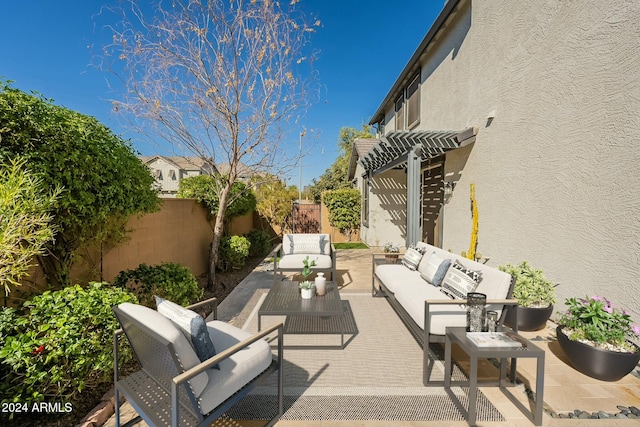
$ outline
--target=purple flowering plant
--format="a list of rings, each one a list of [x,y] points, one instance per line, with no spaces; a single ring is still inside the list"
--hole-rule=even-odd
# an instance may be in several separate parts
[[[565,300],[568,310],[562,314],[559,322],[568,338],[575,341],[586,341],[597,347],[626,352],[634,352],[639,349],[627,340],[640,337],[640,326],[633,324],[630,315],[623,309],[614,308],[608,299],[598,296],[584,298],[569,298]]]

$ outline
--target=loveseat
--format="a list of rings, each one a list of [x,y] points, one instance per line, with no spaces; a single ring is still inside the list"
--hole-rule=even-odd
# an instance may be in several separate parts
[[[499,312],[500,323],[504,322],[505,306],[517,311],[517,301],[511,298],[515,279],[508,274],[497,269],[462,257],[420,241],[414,248],[409,248],[398,263],[385,263],[383,254],[373,254],[372,295],[378,297],[382,296],[386,298],[418,342],[423,346],[425,361],[425,384],[427,380],[428,350],[430,342],[443,342],[446,327],[466,326],[466,294],[471,291],[486,294],[488,304],[487,309]]]
[[[295,234],[284,234],[282,243],[277,246],[273,251],[274,257],[274,279],[279,274],[283,277],[285,272],[298,273],[303,269],[303,260],[308,256],[310,262],[315,260],[315,266],[310,267],[312,271],[317,272],[321,271],[331,274],[330,280],[336,280],[336,257],[335,248],[331,241],[329,234],[322,234],[312,233],[306,234],[299,233]]]

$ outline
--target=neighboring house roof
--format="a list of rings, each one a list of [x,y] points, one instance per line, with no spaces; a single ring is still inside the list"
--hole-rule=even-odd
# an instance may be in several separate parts
[[[240,163],[237,167],[238,179],[248,179],[257,174],[257,172],[253,170],[248,166],[244,164]],[[229,163],[223,163],[218,166],[218,169],[221,174],[227,173],[229,169]]]
[[[201,158],[199,157],[172,156],[153,155],[155,156],[138,156],[144,164],[149,164],[156,160],[161,159],[169,163],[170,163],[178,169],[183,170],[195,170],[207,172],[209,173],[210,165]]]
[[[373,147],[381,141],[376,138],[357,138],[354,139],[350,156],[348,174],[348,179],[350,180],[354,178],[354,176],[358,160],[366,155],[369,151]]]
[[[420,67],[420,62],[421,58],[426,52],[427,48],[431,43],[436,41],[436,36],[447,23],[450,16],[456,12],[458,4],[463,0],[448,0],[440,13],[420,44],[407,63],[394,84],[374,114],[369,122],[370,125],[374,125],[384,118],[385,109],[388,104],[396,99],[410,78],[412,78]]]

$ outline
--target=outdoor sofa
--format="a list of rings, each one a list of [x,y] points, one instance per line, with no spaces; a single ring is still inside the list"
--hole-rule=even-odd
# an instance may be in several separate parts
[[[322,234],[312,233],[306,234],[299,233],[295,234],[284,234],[282,242],[273,250],[274,262],[274,281],[279,273],[283,279],[285,273],[300,273],[303,267],[303,260],[308,256],[310,261],[315,261],[315,266],[309,268],[314,272],[321,272],[330,273],[331,277],[327,279],[336,281],[336,253],[335,248],[331,241],[329,234]]]
[[[215,320],[204,323],[204,319],[194,312],[164,300],[159,300],[158,311],[138,304],[124,303],[112,308],[122,328],[114,333],[114,358],[115,408],[116,427],[120,427],[120,394],[123,394],[142,419],[151,427],[168,426],[177,427],[193,426],[204,427],[223,414],[272,373],[277,371],[278,377],[277,415],[266,424],[273,425],[283,413],[283,327],[282,322],[253,335],[227,323]],[[125,334],[141,369],[125,378],[119,377],[119,340]],[[269,344],[264,338],[276,332],[277,336],[278,355],[273,355]],[[215,302],[213,298],[188,307],[196,309]],[[210,340],[208,344],[203,344],[206,340],[205,335]]]
[[[506,313],[505,306],[517,312],[517,301],[511,298],[515,281],[509,274],[484,264],[470,260],[420,241],[415,247],[407,250],[398,263],[384,263],[384,254],[373,254],[372,296],[384,296],[424,350],[424,383],[428,383],[429,347],[430,342],[444,342],[445,331],[446,327],[466,327],[466,294],[471,291],[486,294],[488,303],[487,310],[496,310],[499,314],[499,323],[503,324]]]

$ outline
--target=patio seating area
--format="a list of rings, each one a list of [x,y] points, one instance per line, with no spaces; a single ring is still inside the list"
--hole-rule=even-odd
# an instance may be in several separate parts
[[[285,414],[276,426],[467,426],[466,421],[450,407],[451,401],[442,387],[422,387],[422,350],[385,299],[371,297],[371,250],[338,250],[337,255],[337,283],[349,313],[354,316],[356,327],[353,337],[348,339],[344,349],[284,349]],[[582,418],[593,413],[614,414],[621,412],[619,406],[640,408],[640,371],[637,367],[633,373],[617,382],[603,382],[584,376],[566,363],[555,339],[554,325],[550,323],[545,330],[521,333],[545,351],[543,426],[615,425],[637,425],[638,419],[587,420]],[[259,267],[239,285],[218,307],[218,319],[252,332],[257,330],[258,310],[273,282],[273,273],[267,264]],[[496,387],[480,387],[477,426],[529,426],[533,423]],[[264,425],[270,408],[260,396],[267,394],[272,386],[267,382],[261,391],[241,402],[224,418],[211,425],[219,426],[245,426]],[[528,385],[535,389],[536,364],[534,359],[518,359],[517,370],[522,382],[511,391],[526,408],[534,406],[527,396]],[[284,344],[323,345],[337,338],[319,335],[292,336],[286,335]],[[454,375],[462,375],[470,365],[461,351],[454,346],[453,357],[457,365]],[[485,361],[479,365],[479,380],[497,376],[498,370],[491,362]],[[123,406],[122,417],[125,422],[136,415],[128,404]],[[437,343],[431,347],[441,362],[444,352]],[[464,387],[458,387],[454,393],[464,401],[466,395]],[[576,410],[586,411],[571,419],[563,418]],[[113,417],[104,426],[115,426]],[[267,328],[272,322],[263,320]],[[358,408],[366,413],[354,413]]]

